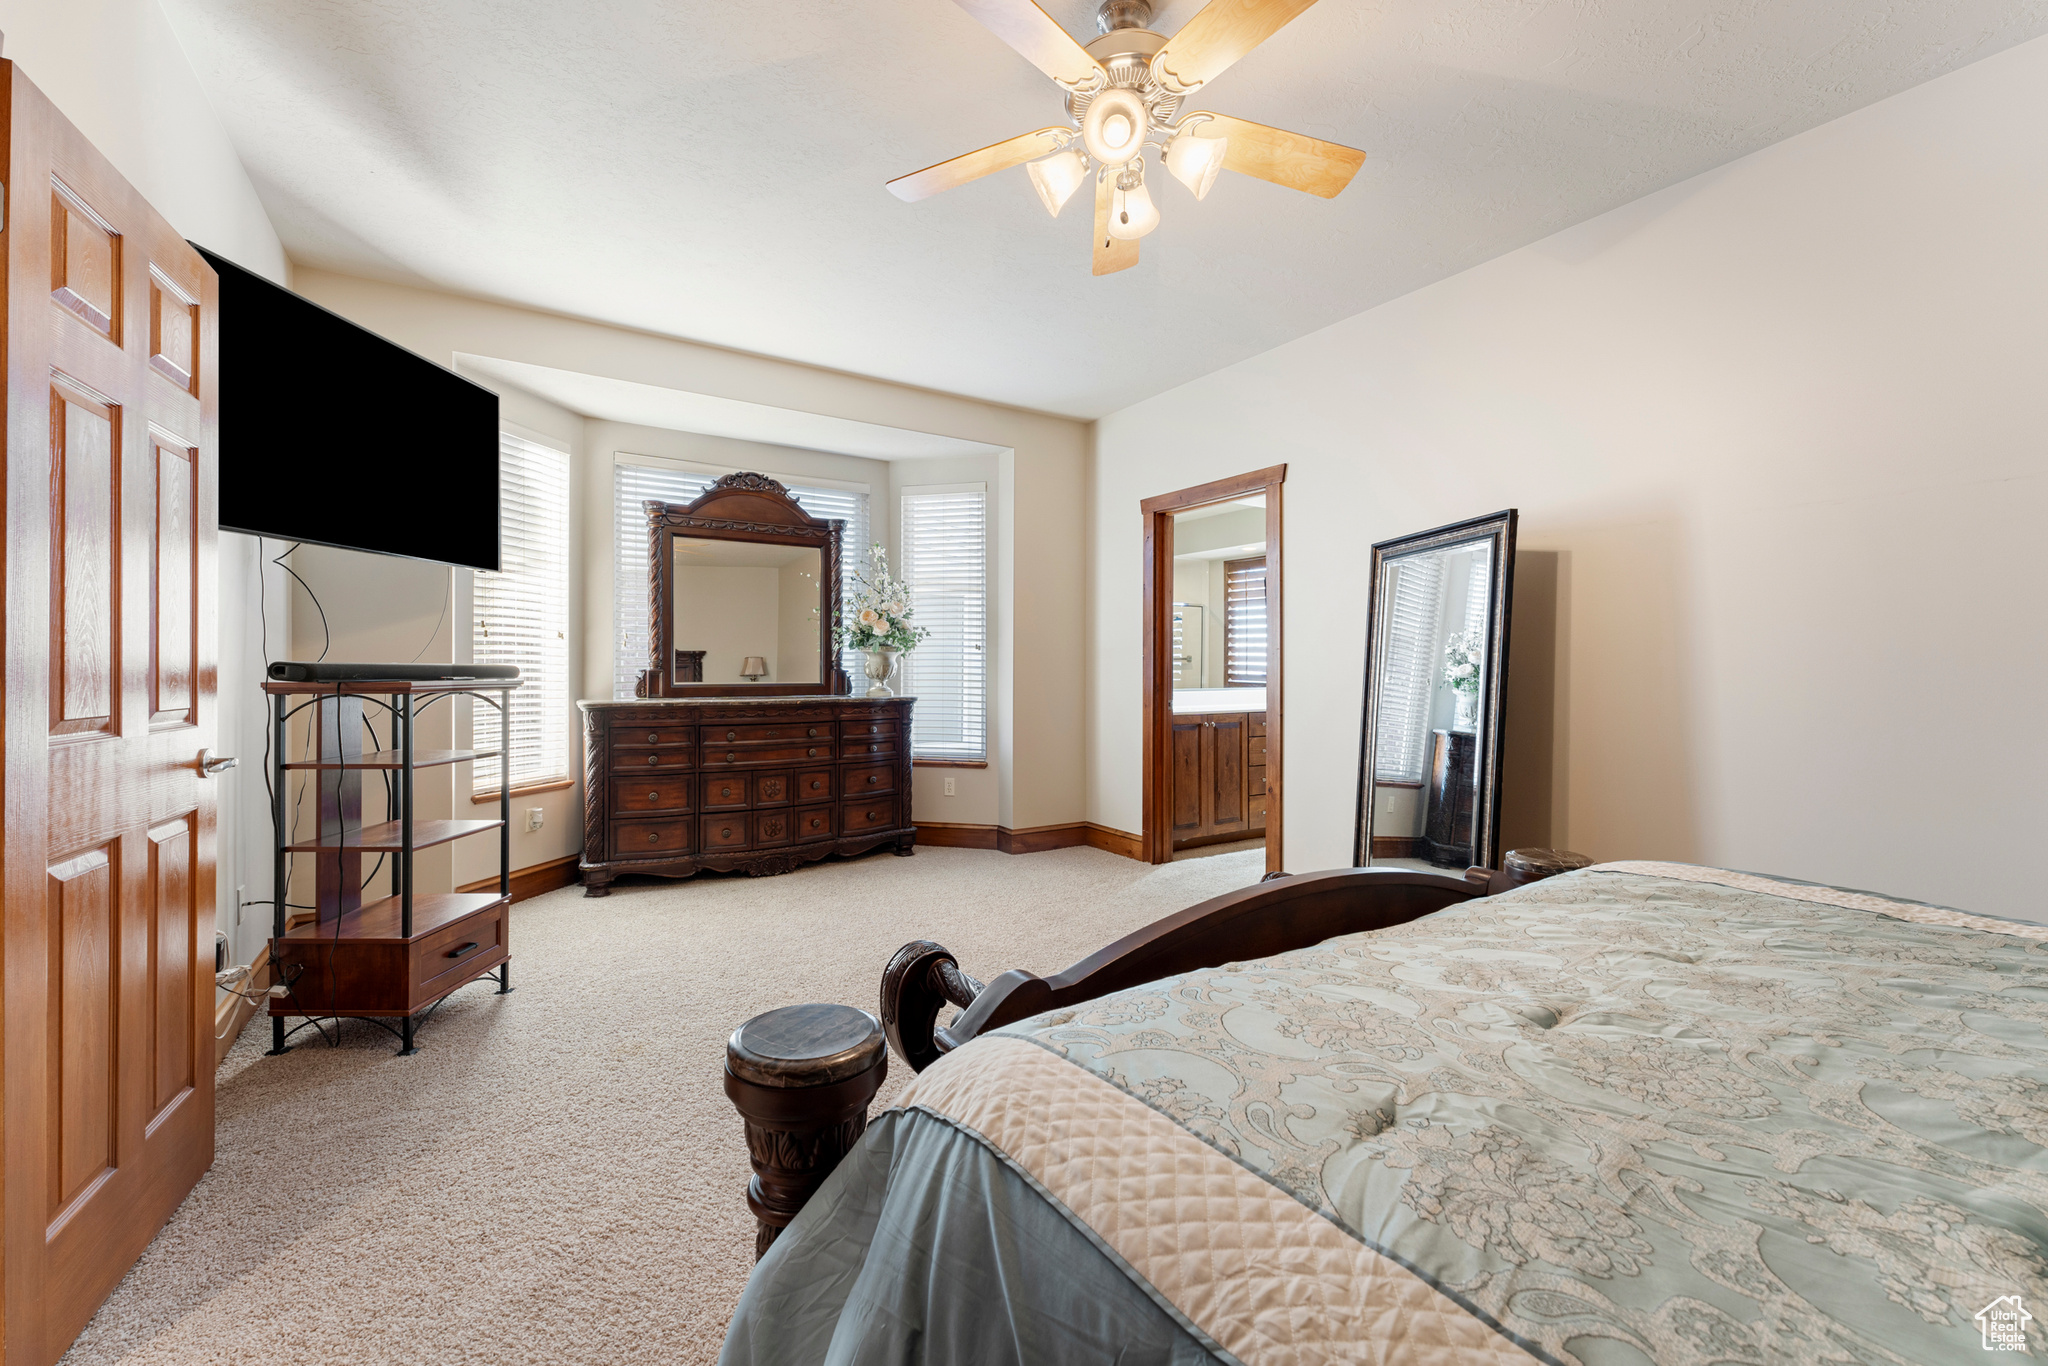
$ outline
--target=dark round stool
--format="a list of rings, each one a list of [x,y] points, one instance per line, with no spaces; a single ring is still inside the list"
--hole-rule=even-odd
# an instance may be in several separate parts
[[[1511,850],[1503,859],[1503,869],[1510,883],[1517,886],[1590,866],[1593,860],[1583,855],[1568,851],[1537,848]]]
[[[805,1004],[780,1008],[758,1015],[735,1030],[728,1042],[724,1087],[743,1120],[753,1174],[746,1195],[758,1222],[757,1261],[865,1131],[868,1107],[887,1074],[887,1052],[882,1025],[867,1011],[844,1005]]]

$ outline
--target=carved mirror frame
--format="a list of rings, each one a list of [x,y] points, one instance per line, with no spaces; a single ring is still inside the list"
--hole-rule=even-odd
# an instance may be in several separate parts
[[[811,518],[779,482],[759,473],[726,474],[688,505],[646,501],[650,543],[650,604],[652,616],[652,659],[636,685],[636,697],[658,697],[846,695],[850,687],[831,639],[839,612],[843,521]],[[677,537],[816,547],[821,551],[819,630],[819,682],[705,683],[683,678],[685,654],[674,647],[675,600],[674,541]]]
[[[1353,866],[1371,865],[1372,829],[1378,803],[1374,801],[1381,666],[1388,644],[1383,599],[1386,562],[1433,549],[1447,549],[1485,539],[1492,540],[1489,591],[1488,666],[1480,696],[1478,716],[1482,728],[1475,758],[1472,865],[1496,867],[1499,859],[1500,782],[1504,744],[1504,691],[1507,668],[1518,512],[1513,509],[1373,544],[1370,565],[1364,716]]]

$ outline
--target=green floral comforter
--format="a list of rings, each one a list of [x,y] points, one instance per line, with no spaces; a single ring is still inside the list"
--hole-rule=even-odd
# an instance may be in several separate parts
[[[1006,1027],[1096,1073],[1439,1287],[1542,1359],[1583,1363],[1948,1362],[1980,1352],[1976,1311],[2010,1295],[2048,1316],[2048,961],[2047,927],[2011,925],[1856,894],[1668,865],[1607,865],[1445,911],[1409,925],[1157,983]]]

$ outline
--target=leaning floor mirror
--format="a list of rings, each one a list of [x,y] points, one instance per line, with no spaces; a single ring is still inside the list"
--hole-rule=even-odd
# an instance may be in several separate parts
[[[1497,864],[1503,710],[1517,515],[1514,509],[1373,545],[1371,559],[1365,702],[1355,864],[1432,869]]]

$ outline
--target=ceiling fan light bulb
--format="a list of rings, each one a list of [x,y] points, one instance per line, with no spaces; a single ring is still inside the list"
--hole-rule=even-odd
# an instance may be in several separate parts
[[[1082,119],[1081,131],[1082,141],[1089,155],[1105,166],[1123,166],[1143,151],[1147,114],[1143,100],[1132,90],[1122,87],[1109,87],[1093,97]]]
[[[1079,151],[1069,148],[1049,157],[1027,164],[1027,170],[1034,186],[1050,214],[1057,217],[1064,204],[1088,177],[1087,160]]]
[[[1136,240],[1150,233],[1159,225],[1160,216],[1145,186],[1141,183],[1129,190],[1117,189],[1113,197],[1107,227],[1108,236],[1120,240]]]
[[[1164,159],[1168,171],[1194,194],[1198,201],[1205,197],[1223,166],[1227,148],[1228,138],[1202,138],[1191,129],[1178,134],[1168,143]]]

